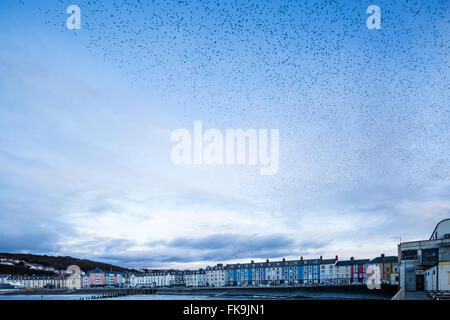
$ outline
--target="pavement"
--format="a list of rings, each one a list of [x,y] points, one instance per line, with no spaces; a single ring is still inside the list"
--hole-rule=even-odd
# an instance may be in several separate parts
[[[403,300],[432,300],[426,293],[425,291],[406,291],[405,294],[405,299]]]

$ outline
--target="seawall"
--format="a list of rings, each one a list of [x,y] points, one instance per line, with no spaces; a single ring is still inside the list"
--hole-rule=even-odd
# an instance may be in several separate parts
[[[366,285],[352,285],[348,286],[328,286],[306,287],[245,287],[201,288],[172,287],[170,288],[156,288],[156,294],[172,294],[195,295],[228,296],[243,296],[260,297],[264,298],[271,297],[275,299],[279,298],[306,299],[391,299],[396,293],[399,287],[392,285],[382,285],[380,289],[374,289],[370,290]]]
[[[328,286],[306,287],[239,287],[195,288],[179,287],[135,288],[87,288],[75,290],[61,289],[43,289],[13,290],[0,293],[4,295],[96,295],[112,297],[117,296],[143,295],[150,294],[181,295],[204,296],[239,297],[244,298],[246,297],[268,299],[383,299],[390,299],[395,295],[398,290],[398,286],[388,285],[382,285],[380,289],[369,290],[366,285],[350,285],[348,286]]]

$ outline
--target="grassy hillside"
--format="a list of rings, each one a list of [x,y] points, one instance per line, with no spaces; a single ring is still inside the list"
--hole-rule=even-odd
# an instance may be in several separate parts
[[[86,272],[94,269],[99,268],[105,271],[115,271],[134,272],[135,270],[125,268],[109,264],[83,259],[79,259],[68,256],[50,256],[44,255],[24,254],[4,253],[0,253],[0,258],[4,258],[22,260],[30,263],[37,264],[50,267],[50,266],[61,270],[66,269],[70,265],[78,265],[82,270]],[[35,272],[35,270],[29,270],[29,272]],[[9,273],[7,272],[0,271],[0,273]]]
[[[37,270],[33,270],[28,268],[24,266],[14,265],[16,266],[4,265],[0,265],[0,274],[20,275],[33,276],[54,276],[55,274],[54,272]]]

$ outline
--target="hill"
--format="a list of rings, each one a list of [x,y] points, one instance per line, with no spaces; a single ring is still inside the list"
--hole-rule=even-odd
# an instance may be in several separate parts
[[[17,260],[21,260],[28,263],[41,265],[47,267],[52,267],[59,270],[65,270],[68,266],[73,265],[78,265],[85,273],[96,268],[99,268],[105,271],[114,271],[133,272],[137,272],[134,270],[104,263],[83,259],[79,259],[68,256],[53,256],[41,255],[27,254],[5,253],[0,253],[0,258],[4,258]],[[33,272],[37,270],[31,270],[28,272]],[[19,267],[17,266],[11,266],[14,267]]]
[[[19,265],[9,266],[11,265],[1,265],[0,263],[0,274],[18,275],[23,276],[54,276],[55,274],[56,273],[50,271],[36,270],[29,269],[28,267]]]

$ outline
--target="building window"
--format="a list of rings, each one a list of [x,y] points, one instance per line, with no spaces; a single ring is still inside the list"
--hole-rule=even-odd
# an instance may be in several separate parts
[[[404,260],[416,260],[417,258],[417,250],[405,250],[401,252],[401,259]]]
[[[438,249],[425,249],[423,250],[422,251],[422,262],[427,263],[433,263],[437,262]]]

